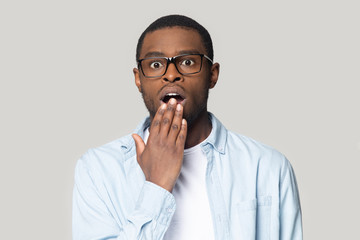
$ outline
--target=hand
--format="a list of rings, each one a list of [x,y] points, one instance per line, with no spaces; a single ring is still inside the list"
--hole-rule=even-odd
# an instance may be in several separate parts
[[[149,137],[146,145],[139,135],[135,134],[132,135],[136,145],[137,160],[141,168],[145,175],[146,180],[158,185],[171,192],[180,173],[182,165],[184,149],[187,132],[187,124],[185,119],[182,119],[183,113],[183,107],[181,104],[177,104],[176,100],[172,98],[167,104],[165,103],[161,106],[159,108],[153,119],[151,124]]]

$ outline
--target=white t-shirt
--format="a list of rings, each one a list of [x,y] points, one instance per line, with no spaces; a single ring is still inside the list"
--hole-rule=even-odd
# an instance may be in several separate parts
[[[213,225],[206,187],[205,178],[207,163],[207,159],[199,144],[191,148],[184,150],[184,156],[182,168],[179,176],[172,192],[175,198],[176,204],[176,210],[166,233],[165,232],[164,240],[200,240],[204,239],[209,240],[214,239]],[[146,143],[149,133],[148,129],[146,129],[144,138]]]

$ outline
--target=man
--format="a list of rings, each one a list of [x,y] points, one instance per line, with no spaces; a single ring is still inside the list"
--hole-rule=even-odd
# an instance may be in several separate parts
[[[73,239],[255,239],[302,239],[301,212],[295,176],[288,160],[276,150],[250,139],[227,130],[207,109],[208,91],[216,85],[219,73],[219,63],[213,63],[213,51],[211,38],[206,29],[187,16],[172,15],[159,18],[147,28],[139,39],[136,57],[139,66],[134,69],[135,83],[143,98],[150,115],[132,134],[95,149],[91,149],[78,161],[76,169],[73,205]]]

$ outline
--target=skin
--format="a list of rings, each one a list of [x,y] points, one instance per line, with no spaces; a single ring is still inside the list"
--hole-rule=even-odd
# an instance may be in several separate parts
[[[204,59],[202,69],[199,73],[191,75],[183,75],[178,72],[173,64],[170,64],[165,75],[158,78],[146,78],[138,68],[133,69],[135,79],[135,83],[143,97],[145,105],[149,111],[151,122],[149,138],[146,145],[139,135],[133,133],[137,154],[137,160],[145,175],[146,180],[158,185],[171,192],[180,173],[183,159],[184,148],[188,148],[197,145],[208,137],[211,131],[212,126],[208,118],[207,105],[208,91],[215,86],[218,79],[219,71],[219,63],[211,64]],[[156,56],[163,57],[171,57],[186,53],[198,53],[207,54],[199,34],[194,30],[177,27],[170,27],[157,30],[146,35],[143,44],[140,54],[140,58]],[[177,92],[184,96],[185,100],[179,103],[174,99],[170,99],[169,103],[164,103],[160,100],[165,92]]]

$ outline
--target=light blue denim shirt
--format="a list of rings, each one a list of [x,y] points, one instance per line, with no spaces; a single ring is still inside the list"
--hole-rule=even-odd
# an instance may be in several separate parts
[[[260,240],[295,240],[302,239],[302,228],[301,211],[296,180],[293,170],[288,160],[280,153],[272,148],[257,142],[247,137],[228,131],[211,113],[212,131],[208,138],[200,145],[208,160],[206,175],[207,190],[214,228],[215,239],[220,240],[238,239],[247,240],[255,239]],[[150,182],[146,181],[143,173],[137,162],[135,144],[130,134],[98,148],[91,149],[81,157],[77,163],[75,174],[75,182],[73,200],[73,240],[109,239],[153,239],[162,239],[169,225],[176,208],[176,202],[173,195],[166,190]],[[149,125],[149,117],[134,131],[143,137],[144,131]]]

